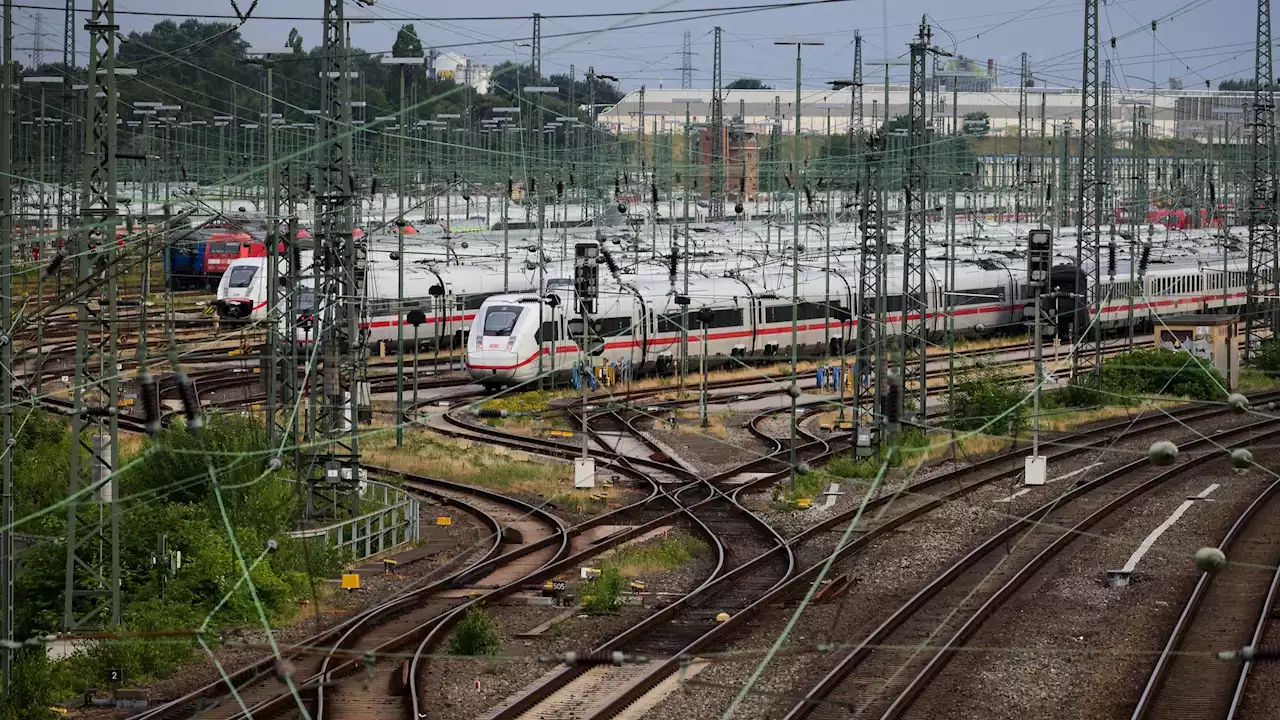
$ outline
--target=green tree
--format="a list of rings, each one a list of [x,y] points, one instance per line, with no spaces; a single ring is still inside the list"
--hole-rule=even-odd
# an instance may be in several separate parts
[[[775,88],[756,78],[739,78],[726,85],[724,89],[757,90],[771,90]]]
[[[399,29],[392,48],[392,57],[415,57],[420,58],[424,57],[422,43],[413,24],[405,24]]]

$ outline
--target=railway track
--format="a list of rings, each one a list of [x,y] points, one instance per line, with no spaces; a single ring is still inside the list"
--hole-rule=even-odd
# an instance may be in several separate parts
[[[1241,513],[1218,546],[1228,556],[1229,564],[1218,573],[1202,572],[1158,658],[1132,716],[1133,720],[1235,718],[1243,704],[1252,662],[1236,663],[1216,658],[1217,651],[1260,645],[1270,623],[1275,619],[1280,572],[1280,550],[1280,479],[1268,485]]]
[[[899,718],[967,640],[1013,593],[1083,532],[1137,498],[1194,469],[1226,458],[1213,445],[1230,440],[1233,446],[1280,437],[1280,420],[1268,419],[1183,444],[1184,451],[1183,462],[1164,470],[1141,458],[1078,485],[1008,525],[955,563],[882,621],[791,709],[786,719],[841,717]]]
[[[323,690],[320,685],[351,669],[350,653],[362,654],[370,647],[379,647],[438,618],[452,607],[466,601],[466,595],[451,600],[444,596],[470,578],[486,577],[517,564],[540,563],[563,552],[568,543],[564,526],[553,516],[526,503],[490,491],[424,478],[406,478],[406,486],[460,509],[479,520],[486,533],[487,546],[478,550],[478,557],[444,577],[359,613],[340,625],[316,635],[283,652],[283,663],[270,657],[229,675],[239,700],[232,697],[226,681],[211,683],[182,697],[135,716],[132,720],[165,720],[198,716],[209,720],[271,717],[297,707],[294,694],[285,689],[284,678],[291,678],[304,700]],[[517,521],[525,534],[503,531]],[[396,673],[389,671],[379,677],[393,677]],[[329,652],[317,652],[317,648],[330,648]]]
[[[635,657],[655,657],[653,661],[616,666],[558,667],[531,688],[485,717],[492,718],[546,718],[575,717],[586,710],[584,703],[596,712],[641,695],[664,677],[671,669],[665,659],[704,646],[719,625],[722,613],[735,614],[784,582],[795,569],[794,557],[779,534],[738,502],[738,495],[745,486],[725,492],[722,485],[764,463],[776,464],[777,458],[765,455],[712,478],[700,478],[686,469],[672,467],[673,463],[653,461],[663,450],[634,426],[637,416],[610,409],[596,416],[598,423],[627,429],[642,447],[657,451],[647,459],[617,452],[620,438],[601,436],[612,431],[589,427],[587,431],[613,464],[624,469],[647,472],[655,464],[663,465],[672,483],[685,483],[667,493],[711,542],[717,557],[712,573],[700,587],[596,648],[593,652],[622,652]],[[478,432],[511,447],[562,456],[577,449],[555,441],[528,438],[487,428]],[[446,412],[455,432],[473,427]],[[756,479],[751,485],[778,480],[787,470]],[[814,437],[810,445],[829,452],[826,442]],[[416,664],[410,675],[416,679],[421,672]],[[425,703],[416,687],[413,698]]]

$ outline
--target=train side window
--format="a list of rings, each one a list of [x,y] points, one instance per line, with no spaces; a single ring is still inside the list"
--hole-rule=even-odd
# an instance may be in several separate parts
[[[633,324],[631,317],[615,317],[613,318],[603,318],[592,320],[600,337],[611,337],[630,333]]]
[[[740,309],[735,308],[733,309],[719,309],[714,311],[712,319],[708,326],[710,328],[734,327],[742,325],[742,313]]]
[[[554,343],[560,341],[560,334],[558,331],[558,323],[551,321],[547,321],[542,323],[541,329],[536,334],[536,342],[540,344],[550,342]]]

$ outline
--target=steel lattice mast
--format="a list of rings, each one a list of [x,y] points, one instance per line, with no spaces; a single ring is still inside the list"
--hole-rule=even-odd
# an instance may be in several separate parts
[[[724,216],[725,175],[724,170],[724,134],[725,130],[723,101],[724,97],[722,69],[722,29],[717,26],[714,30],[713,70],[711,101],[710,155],[709,162],[710,183],[709,192],[709,215],[712,220],[721,220]]]
[[[1272,282],[1280,278],[1280,255],[1277,251],[1276,215],[1275,132],[1275,115],[1270,16],[1270,0],[1258,0],[1255,58],[1255,83],[1252,106],[1251,183],[1248,218],[1249,223],[1247,272],[1249,296],[1246,303],[1244,356],[1247,361],[1255,353],[1266,332],[1280,329],[1280,314],[1264,296],[1264,283],[1269,276]],[[1277,291],[1273,288],[1265,293],[1272,296]]]
[[[365,258],[363,244],[353,241],[353,184],[350,167],[350,78],[344,40],[343,0],[325,0],[323,53],[321,78],[322,100],[320,123],[318,190],[315,202],[316,315],[321,319],[314,332],[321,344],[319,351],[321,365],[314,388],[318,385],[321,394],[315,417],[318,452],[309,477],[308,513],[339,514],[339,494],[353,494],[358,480],[358,413],[357,380],[364,343],[359,330],[360,308],[364,293]]]
[[[692,58],[693,54],[692,47],[691,32],[687,30],[683,33],[682,65],[679,69],[681,72],[681,89],[691,89],[693,84],[692,74],[695,68],[692,67]]]
[[[903,253],[903,309],[900,335],[903,343],[900,367],[904,390],[915,377],[918,394],[918,417],[924,419],[927,408],[926,370],[927,346],[928,277],[926,269],[927,245],[927,164],[928,156],[926,104],[926,58],[931,52],[931,27],[922,19],[918,36],[910,47],[910,73],[908,107],[907,172],[905,192],[905,233]]]
[[[104,298],[107,306],[91,314],[88,291],[79,294],[77,305],[77,345],[72,387],[71,431],[72,443],[69,478],[63,625],[65,631],[120,623],[119,518],[114,471],[118,464],[118,373],[116,367],[116,273],[108,270],[116,254],[117,201],[116,196],[116,89],[114,0],[94,0],[87,28],[89,32],[88,94],[85,104],[85,151],[80,205],[81,217],[73,248],[77,284],[97,284],[105,274]],[[84,499],[110,505],[106,512],[80,512]],[[87,451],[90,464],[90,484],[86,484],[82,464]],[[107,342],[89,336],[90,325],[98,325]],[[92,439],[86,447],[84,431],[92,426]]]
[[[1094,273],[1095,278],[1088,302],[1091,308],[1100,298],[1096,279],[1100,269],[1098,265],[1098,249],[1102,202],[1101,156],[1099,102],[1099,0],[1085,0],[1083,66],[1081,92],[1081,114],[1079,176],[1077,187],[1077,229],[1076,268],[1082,267],[1085,259],[1085,244],[1092,233]],[[1080,359],[1086,352],[1080,333],[1085,332],[1091,313],[1078,313],[1075,320],[1077,351],[1072,356],[1072,377],[1079,373]],[[1095,379],[1100,380],[1100,367],[1094,367]]]
[[[856,409],[854,413],[854,435],[856,447],[870,447],[879,441],[883,415],[879,394],[884,366],[883,355],[885,296],[883,285],[886,252],[881,198],[883,155],[886,136],[874,129],[866,139],[861,190],[859,282],[855,362]],[[862,382],[862,377],[871,377],[874,371],[876,382]]]
[[[1021,56],[1019,79],[1018,108],[1016,188],[1015,199],[1015,223],[1020,223],[1024,205],[1026,188],[1030,181],[1029,167],[1025,154],[1025,147],[1027,135],[1028,113],[1028,97],[1027,89],[1031,77],[1028,54],[1024,51]]]
[[[5,0],[3,26],[3,64],[0,68],[0,134],[0,185],[0,319],[9,327],[12,312],[13,228],[12,164],[13,152],[12,112],[13,98],[13,10],[11,0]],[[8,441],[12,439],[14,399],[12,374],[13,360],[12,339],[4,336],[0,351],[0,394],[3,436],[6,443],[3,460],[2,511],[0,517],[0,581],[3,585],[0,608],[3,618],[0,638],[7,642],[13,642],[16,559],[14,553],[13,530],[13,481],[12,452],[8,451]],[[12,662],[13,651],[6,649],[0,653],[0,676],[3,682],[3,693],[7,698],[13,684]]]

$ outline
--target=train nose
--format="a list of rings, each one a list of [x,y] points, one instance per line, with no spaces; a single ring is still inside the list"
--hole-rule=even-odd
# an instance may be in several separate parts
[[[225,320],[242,320],[248,317],[251,311],[251,301],[246,299],[242,300],[238,299],[225,299],[216,301],[216,309],[219,317]]]
[[[518,354],[514,352],[491,350],[467,352],[466,359],[469,375],[478,382],[500,382],[512,380],[519,361]]]

